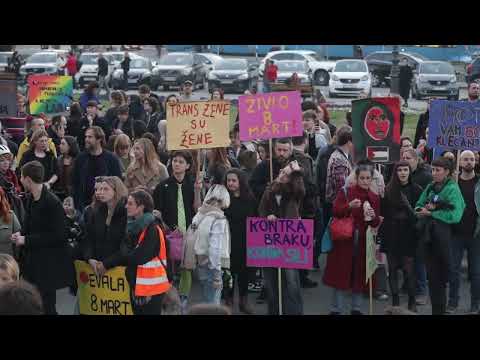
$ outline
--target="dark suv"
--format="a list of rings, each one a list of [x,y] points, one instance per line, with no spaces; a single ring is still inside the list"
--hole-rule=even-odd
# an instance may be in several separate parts
[[[466,79],[467,83],[469,83],[473,81],[475,81],[480,78],[480,57],[475,59],[467,66],[466,70],[467,74],[466,75]]]
[[[168,90],[170,86],[180,86],[187,80],[192,81],[195,87],[198,83],[203,90],[206,82],[207,67],[205,65],[203,60],[197,54],[176,52],[178,53],[170,53],[161,58],[157,66],[154,67],[152,74],[151,86],[154,91],[160,86],[163,86],[163,90]]]
[[[377,51],[379,52],[374,52],[366,56],[364,60],[365,60],[372,75],[372,86],[378,87],[383,86],[390,87],[390,76],[393,57],[392,51]],[[412,70],[417,69],[420,63],[429,59],[419,54],[399,52],[399,60],[406,58]]]

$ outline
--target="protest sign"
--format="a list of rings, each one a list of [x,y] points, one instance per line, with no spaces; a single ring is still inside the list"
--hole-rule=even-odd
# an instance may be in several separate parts
[[[13,117],[17,116],[17,101],[16,97],[17,91],[17,83],[15,79],[10,80],[6,80],[0,79],[0,117]]]
[[[379,98],[363,99],[352,101],[352,132],[353,142],[355,149],[355,160],[359,160],[367,158],[374,162],[391,162],[398,161],[400,156],[400,106],[399,99],[395,97]]]
[[[376,256],[377,250],[376,246],[373,231],[369,225],[366,232],[366,283],[374,273],[377,267],[377,260]]]
[[[299,91],[287,91],[285,92],[278,92],[241,96],[239,98],[240,130],[240,141],[248,141],[258,139],[268,139],[298,136],[303,135],[303,124],[301,106],[301,97]]]
[[[435,153],[440,154],[442,150],[465,150],[480,151],[480,102],[434,100],[430,105],[428,141],[428,147],[438,150]]]
[[[280,268],[303,269],[312,269],[313,265],[313,220],[299,219],[278,219],[274,221],[270,221],[264,218],[254,218],[248,217],[247,222],[247,266],[254,267],[267,267]]]
[[[168,106],[167,113],[167,150],[203,149],[208,148],[225,147],[229,146],[230,142],[229,132],[231,107],[229,101],[200,101],[196,102],[181,102],[172,106]]]
[[[101,278],[97,276],[90,265],[83,261],[75,260],[76,277],[78,286],[78,294],[80,314],[85,315],[132,315],[132,309],[130,301],[130,292],[129,285],[125,277],[125,267],[116,267],[107,271]]]
[[[29,85],[28,95],[30,106],[30,114],[35,115],[42,113],[54,113],[65,112],[67,107],[71,104],[73,92],[73,82],[71,76],[41,75],[32,75],[28,77],[28,87]]]

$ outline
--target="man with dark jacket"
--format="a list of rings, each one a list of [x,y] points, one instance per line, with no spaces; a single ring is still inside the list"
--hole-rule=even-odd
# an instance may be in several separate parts
[[[108,72],[108,62],[100,51],[99,56],[97,61],[98,65],[98,74],[99,90],[99,94],[100,96],[100,91],[103,87],[105,89],[107,98],[108,100],[110,97],[110,91],[107,80]]]
[[[68,244],[65,237],[64,228],[58,224],[64,224],[65,218],[63,207],[58,198],[43,185],[44,169],[40,162],[32,161],[24,165],[21,170],[21,181],[24,187],[29,194],[26,200],[26,215],[23,231],[12,234],[12,240],[17,246],[23,246],[24,252],[22,268],[25,279],[37,287],[42,297],[45,313],[49,315],[56,315],[56,290],[69,286],[73,276],[72,259],[69,254]]]
[[[87,106],[86,113],[82,118],[80,124],[80,133],[78,139],[79,148],[83,151],[85,147],[85,133],[87,129],[93,126],[97,126],[101,127],[105,135],[106,141],[107,141],[111,134],[112,130],[106,123],[103,118],[98,115],[98,107],[97,102],[92,100],[88,102]]]
[[[411,81],[413,77],[413,72],[406,59],[403,59],[399,65],[400,65],[399,70],[400,68],[399,75],[399,84],[400,94],[402,98],[403,98],[405,102],[404,106],[408,107],[408,101],[410,93],[411,83]]]
[[[131,59],[130,59],[128,51],[126,51],[124,57],[123,61],[121,63],[121,67],[123,71],[124,89],[124,90],[128,90],[128,73],[130,69],[130,63]]]
[[[141,137],[146,131],[146,125],[143,121],[139,120],[134,120],[129,114],[129,105],[123,105],[118,108],[117,116],[114,120],[113,127],[113,133],[117,135],[122,133],[127,135],[131,140],[132,142],[136,139]]]
[[[77,209],[81,211],[91,203],[94,192],[95,178],[99,176],[115,176],[122,177],[121,165],[119,159],[112,153],[103,149],[105,142],[105,135],[102,129],[97,126],[92,126],[85,131],[85,150],[76,158],[72,175],[72,183],[74,203]]]

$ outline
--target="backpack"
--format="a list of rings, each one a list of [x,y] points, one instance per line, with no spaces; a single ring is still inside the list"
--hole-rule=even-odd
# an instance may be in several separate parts
[[[316,170],[317,182],[318,190],[320,195],[320,199],[322,203],[325,201],[326,191],[326,183],[328,167],[328,163],[332,153],[338,148],[334,145],[329,145],[323,149],[318,153],[317,160]]]
[[[198,220],[198,213],[194,218],[191,225],[188,228],[184,236],[184,240],[183,245],[184,245],[182,262],[181,264],[182,268],[189,270],[194,270],[197,264],[197,260],[195,250],[195,246],[200,237],[200,233],[199,228],[204,219],[209,218],[209,215],[213,215],[217,217],[214,213],[210,212],[205,214]]]

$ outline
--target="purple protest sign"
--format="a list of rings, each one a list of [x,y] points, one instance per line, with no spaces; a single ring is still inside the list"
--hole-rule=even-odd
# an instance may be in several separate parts
[[[264,218],[249,218],[247,220],[247,266],[252,267],[267,267],[280,268],[303,269],[312,269],[313,265],[313,243],[314,239],[313,235],[314,229],[313,220],[297,219],[278,219],[275,221],[270,221]]]
[[[248,141],[256,139],[268,139],[298,136],[303,135],[303,128],[300,91],[289,91],[285,92],[280,92],[266,93],[249,96],[239,96],[240,136],[240,141]]]

